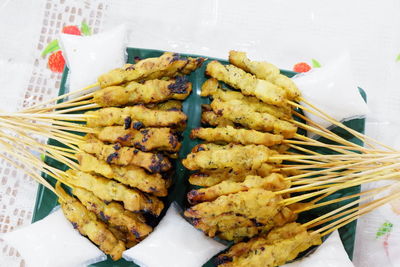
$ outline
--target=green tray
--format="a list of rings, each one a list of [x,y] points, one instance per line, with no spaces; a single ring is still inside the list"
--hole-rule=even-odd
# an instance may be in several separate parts
[[[191,148],[200,142],[199,140],[191,140],[188,135],[192,129],[200,126],[201,104],[209,103],[209,99],[200,97],[200,89],[202,84],[207,78],[204,73],[205,67],[209,61],[214,60],[214,58],[209,58],[201,68],[189,76],[189,80],[193,85],[193,93],[183,102],[183,110],[188,116],[187,128],[183,134],[184,138],[181,150],[179,154],[179,159],[174,162],[176,173],[174,177],[175,183],[171,188],[169,195],[165,200],[168,204],[172,201],[176,201],[183,207],[187,205],[185,195],[189,187],[187,179],[190,173],[188,170],[183,167],[180,161],[190,152]],[[56,196],[49,190],[40,185],[39,186],[33,216],[32,223],[45,217],[58,205]],[[349,256],[352,257],[355,237],[356,221],[340,229],[340,235]],[[164,51],[133,48],[127,48],[128,62],[133,63],[135,57],[144,58],[160,56]],[[339,205],[331,205],[322,209],[317,209],[301,214],[299,220],[304,221],[315,218],[324,213],[337,207]],[[105,261],[90,266],[112,266],[116,267],[123,266],[138,266],[131,262],[128,262],[123,259],[115,262],[109,258]],[[344,123],[348,126],[360,132],[364,132],[364,127],[365,123],[364,119],[355,119]],[[352,194],[359,193],[360,187],[353,187],[348,189],[339,191],[330,198],[336,198]],[[66,171],[67,166],[50,158],[46,157],[45,162],[50,165]],[[64,71],[60,88],[59,95],[65,94],[66,90],[65,84],[68,74],[67,67]],[[339,134],[350,141],[361,145],[362,144],[359,140],[344,132],[338,129]],[[282,73],[289,77],[293,77],[296,73],[283,70]],[[51,138],[48,143],[54,145],[62,145]],[[43,173],[43,177],[54,184],[54,180]],[[312,149],[321,153],[330,153],[322,149]],[[203,266],[207,267],[214,266],[210,261]],[[365,94],[360,88],[360,92],[365,100]],[[182,56],[197,56],[193,55],[182,54]],[[227,63],[227,61],[218,59],[220,62]]]

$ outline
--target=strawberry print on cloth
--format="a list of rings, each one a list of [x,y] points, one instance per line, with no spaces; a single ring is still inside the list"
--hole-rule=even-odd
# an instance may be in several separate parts
[[[55,39],[48,44],[43,51],[41,55],[45,58],[49,54],[47,66],[50,70],[54,72],[61,73],[63,72],[65,65],[65,60],[60,49],[59,43],[57,39]],[[80,27],[74,25],[70,25],[66,26],[62,29],[62,33],[74,35],[79,35],[86,36],[91,35],[91,29],[85,21],[83,21]]]
[[[321,64],[315,59],[311,59],[311,66],[307,63],[306,62],[302,62],[298,63],[293,66],[293,71],[301,73],[307,72],[313,68],[320,68],[321,66]]]

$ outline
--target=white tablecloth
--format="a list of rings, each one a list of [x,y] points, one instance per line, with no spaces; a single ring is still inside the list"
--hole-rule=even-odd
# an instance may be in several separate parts
[[[48,43],[56,38],[64,25],[79,25],[85,20],[95,33],[122,23],[127,24],[129,31],[128,46],[186,52],[225,58],[230,49],[249,51],[250,57],[270,61],[282,68],[291,69],[295,63],[317,60],[322,66],[343,53],[350,52],[352,59],[352,68],[359,85],[367,91],[369,105],[372,111],[367,124],[367,134],[393,146],[400,147],[400,138],[398,134],[400,127],[400,93],[399,86],[400,62],[395,61],[400,51],[400,2],[395,0],[377,1],[373,0],[333,1],[310,0],[306,1],[287,0],[249,1],[227,0],[205,0],[201,1],[187,0],[158,1],[144,0],[85,1],[63,0],[1,0],[0,8],[0,109],[13,110],[30,105],[57,94],[61,76],[50,71],[47,67],[47,59],[41,56],[41,52]],[[395,266],[396,253],[400,248],[400,229],[397,215],[377,211],[359,220],[354,260],[355,266]],[[21,225],[30,223],[37,188],[35,183],[0,160],[0,232],[7,232]],[[0,266],[23,266],[22,259],[15,250],[0,242]],[[390,227],[380,229],[382,225]]]

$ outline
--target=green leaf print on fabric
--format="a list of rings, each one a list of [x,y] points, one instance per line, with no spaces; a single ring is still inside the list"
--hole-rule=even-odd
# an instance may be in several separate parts
[[[392,228],[393,228],[393,224],[391,222],[387,221],[385,222],[381,225],[376,233],[376,238],[379,238],[391,232]]]

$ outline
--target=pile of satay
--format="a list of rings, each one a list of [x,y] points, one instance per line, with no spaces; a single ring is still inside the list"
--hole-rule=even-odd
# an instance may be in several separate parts
[[[357,207],[360,202],[392,186],[327,201],[323,200],[339,190],[382,179],[396,178],[399,153],[366,148],[352,143],[307,119],[294,108],[307,108],[296,103],[304,100],[293,81],[280,73],[279,69],[270,63],[249,60],[244,52],[230,51],[228,65],[215,61],[208,62],[205,75],[209,77],[201,87],[201,97],[210,97],[211,103],[202,106],[201,123],[204,127],[192,129],[190,137],[205,140],[202,144],[196,145],[181,163],[193,173],[187,180],[197,188],[188,192],[187,197],[190,206],[184,213],[194,226],[210,237],[215,237],[236,243],[230,249],[217,257],[216,264],[223,266],[278,266],[296,258],[300,253],[321,242],[322,237],[399,195],[385,197],[365,206]],[[99,90],[47,107],[34,106],[18,113],[0,115],[0,126],[16,133],[18,138],[0,130],[0,144],[7,153],[29,165],[24,167],[1,155],[3,159],[20,168],[56,194],[66,217],[82,235],[86,236],[114,260],[120,259],[124,250],[137,244],[152,232],[148,217],[158,217],[164,209],[163,197],[167,196],[169,188],[173,182],[173,160],[177,159],[187,118],[182,109],[182,103],[192,91],[192,85],[186,76],[200,67],[205,58],[184,58],[178,54],[166,52],[161,57],[141,59],[98,77]],[[300,212],[352,199],[351,203],[302,224],[295,222]],[[60,170],[37,159],[29,150],[35,150],[66,165],[70,170]],[[49,137],[62,143],[64,147],[43,145],[29,135],[36,134]],[[298,128],[311,131],[334,142],[329,144],[297,134]],[[364,141],[368,141],[365,137],[322,114],[324,118]],[[36,173],[38,169],[58,181],[55,188]],[[326,156],[308,148],[325,148],[337,154]],[[69,93],[52,100],[58,100],[74,93]],[[65,189],[65,185],[72,190],[69,194]],[[84,114],[70,114],[83,110]]]
[[[266,235],[273,229],[272,235],[283,231],[288,238],[301,233],[303,237],[296,240],[297,244],[304,243],[304,249],[321,241],[317,238],[310,238],[306,230],[294,224],[290,224],[283,229],[279,228],[297,220],[297,215],[291,208],[279,203],[289,194],[276,194],[272,192],[291,188],[290,180],[285,179],[287,175],[276,167],[283,161],[272,157],[283,153],[289,148],[282,141],[294,137],[298,128],[287,120],[292,119],[292,111],[286,100],[296,100],[300,93],[294,83],[274,66],[250,61],[244,53],[231,51],[229,57],[230,65],[224,65],[217,61],[213,61],[207,65],[206,74],[212,77],[202,85],[201,96],[212,98],[210,105],[204,105],[201,123],[208,128],[199,128],[191,130],[191,138],[200,138],[207,142],[195,146],[183,162],[185,167],[196,172],[190,176],[189,183],[203,188],[193,190],[188,193],[188,202],[194,205],[185,211],[185,216],[192,219],[193,225],[211,237],[217,236],[222,239],[237,242],[257,236],[257,242],[266,241]],[[236,244],[228,253],[219,256],[218,264],[225,266],[242,266],[259,247],[251,248],[254,240],[249,242]],[[280,258],[276,256],[274,266],[288,260],[284,253]],[[222,87],[222,82],[239,91],[235,91]],[[268,249],[256,254],[263,258],[263,253],[272,254]],[[262,260],[258,260],[258,266],[264,266]],[[237,249],[240,245],[248,249]],[[298,253],[291,253],[295,258]],[[254,262],[252,266],[257,266]]]

